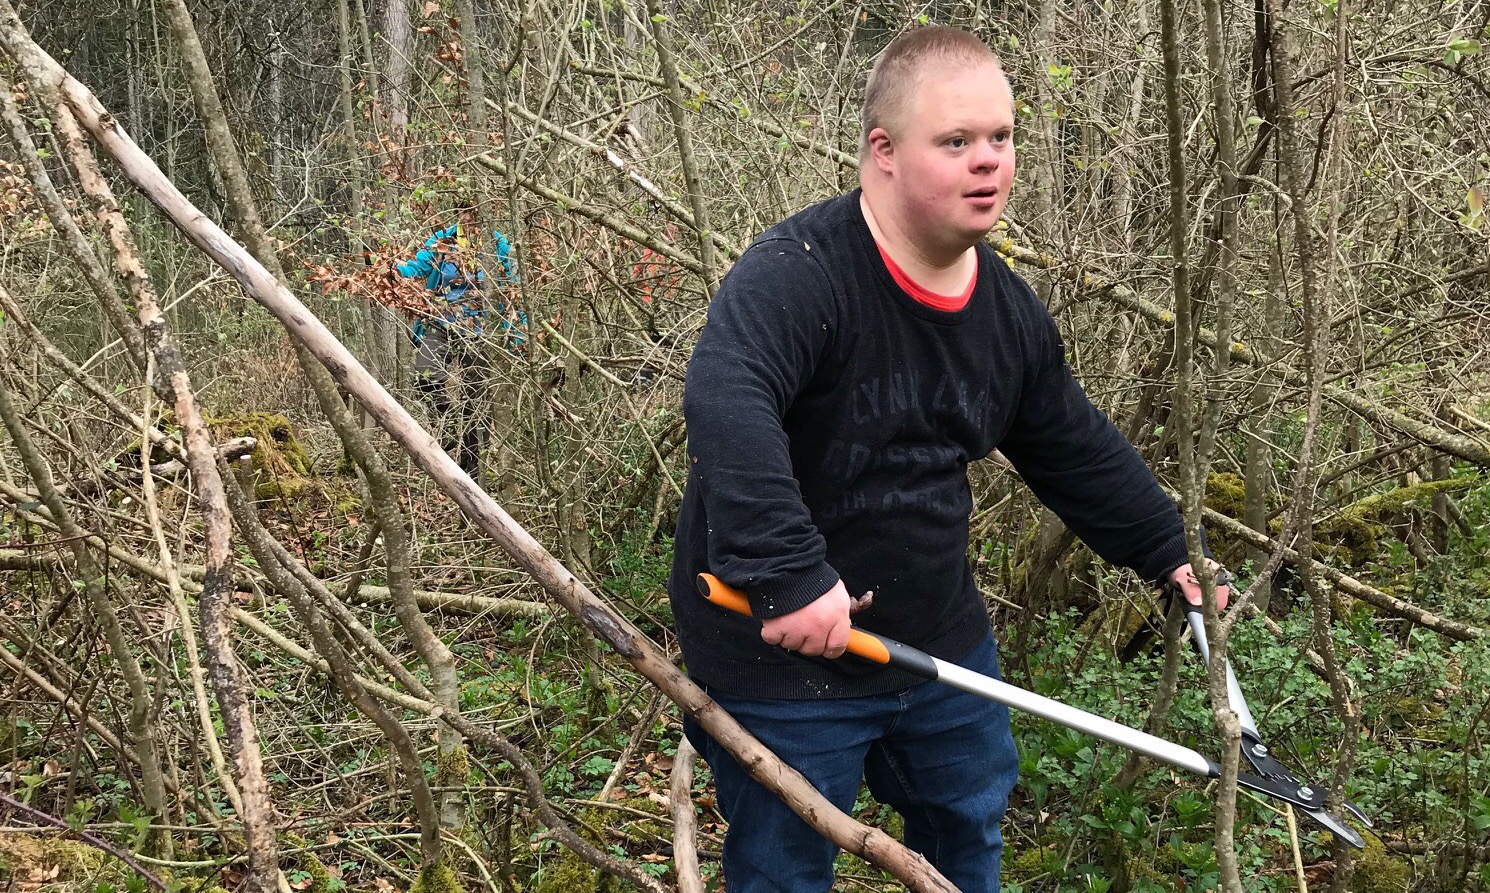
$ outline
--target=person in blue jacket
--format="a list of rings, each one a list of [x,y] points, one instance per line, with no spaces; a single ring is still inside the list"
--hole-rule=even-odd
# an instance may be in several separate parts
[[[526,314],[510,313],[498,294],[517,279],[508,239],[496,230],[485,243],[476,224],[474,203],[464,202],[457,207],[457,222],[432,234],[413,258],[395,264],[395,271],[403,277],[423,279],[428,293],[429,312],[414,321],[410,335],[415,347],[414,387],[440,420],[446,448],[469,474],[477,475],[487,426],[471,418],[479,412],[489,368],[484,352],[488,319],[496,323],[495,329],[509,351],[520,352],[525,342]],[[459,368],[463,405],[454,408],[447,390],[452,368]],[[488,269],[494,281],[489,284]]]

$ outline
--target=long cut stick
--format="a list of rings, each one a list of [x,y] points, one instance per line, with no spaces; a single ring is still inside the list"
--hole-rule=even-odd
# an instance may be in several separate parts
[[[218,225],[194,206],[141,150],[91,92],[33,41],[9,0],[0,0],[0,47],[19,63],[32,85],[59,90],[85,129],[120,166],[126,177],[193,243],[230,273],[249,296],[268,310],[321,361],[344,387],[475,524],[513,556],[550,595],[685,710],[760,783],[779,797],[815,830],[844,850],[884,869],[918,893],[950,893],[957,889],[924,858],[882,831],[857,822],[836,807],[741,726],[669,661],[655,644],[575,577],[468,476],[440,445],[300,301]]]

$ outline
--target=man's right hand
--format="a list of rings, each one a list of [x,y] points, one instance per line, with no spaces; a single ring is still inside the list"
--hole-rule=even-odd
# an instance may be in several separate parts
[[[842,656],[848,643],[850,628],[849,616],[851,599],[841,579],[829,591],[806,606],[791,613],[763,621],[761,634],[764,641],[810,657],[822,656],[832,659]]]

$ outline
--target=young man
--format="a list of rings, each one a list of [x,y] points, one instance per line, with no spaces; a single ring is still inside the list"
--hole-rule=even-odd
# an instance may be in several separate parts
[[[904,839],[966,893],[997,891],[1002,842],[999,827],[1019,767],[1006,708],[937,684],[843,660],[853,594],[874,592],[854,622],[976,671],[998,675],[996,648],[967,557],[972,498],[965,467],[998,447],[1036,493],[1099,554],[1156,582],[1174,578],[1196,602],[1180,517],[1141,459],[1073,380],[1055,323],[1027,285],[982,242],[1006,203],[1014,175],[1013,96],[996,57],[974,36],[951,28],[925,28],[901,36],[884,51],[869,78],[863,115],[861,189],[803,210],[760,236],[723,281],[688,369],[685,401],[691,470],[679,523],[670,591],[688,671],[721,705],[842,809],[851,809],[863,778],[876,798],[904,815]],[[730,824],[724,847],[724,873],[730,893],[823,893],[831,887],[835,849],[746,774],[691,722],[684,727],[713,770],[720,805]],[[718,609],[695,593],[694,575],[707,569],[748,595],[756,620]]]

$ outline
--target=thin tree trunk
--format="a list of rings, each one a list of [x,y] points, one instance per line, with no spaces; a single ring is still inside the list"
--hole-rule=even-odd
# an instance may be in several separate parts
[[[142,502],[160,557],[160,565],[167,578],[167,587],[179,620],[181,637],[193,696],[193,704],[207,751],[222,790],[233,809],[241,815],[244,810],[242,799],[224,756],[213,720],[205,682],[206,672],[202,664],[198,644],[180,575],[180,569],[173,555],[161,521],[151,467],[151,457],[154,450],[149,434],[157,430],[151,419],[150,393],[147,389],[145,407],[137,427],[141,436],[140,458]],[[151,372],[155,371],[153,362]]]
[[[687,738],[680,736],[670,781],[670,813],[673,823],[673,851],[678,884],[678,893],[706,893],[699,867],[697,847],[697,822],[691,788],[694,775],[694,762],[698,755]]]
[[[156,90],[160,95],[169,96],[173,85],[167,74],[170,64],[170,41],[162,35],[158,3],[151,0],[148,4],[150,12],[151,46],[154,51],[152,55],[152,65]],[[174,180],[177,173],[176,158],[177,149],[175,136],[176,116],[168,112],[164,115],[163,130],[160,138],[165,149],[164,165],[166,174]]]
[[[1315,364],[1320,377],[1328,373],[1327,341],[1332,301],[1344,291],[1343,283],[1348,271],[1340,266],[1339,242],[1343,200],[1341,178],[1343,148],[1348,126],[1345,83],[1345,74],[1349,42],[1347,28],[1353,13],[1346,0],[1339,0],[1335,12],[1329,138],[1325,147],[1324,202],[1330,213],[1322,249],[1324,260],[1320,297],[1313,307],[1306,303],[1305,320],[1314,330],[1306,334],[1305,349],[1320,352]],[[1352,684],[1334,646],[1332,601],[1326,587],[1317,580],[1311,563],[1300,576],[1310,595],[1314,619],[1313,639],[1325,666],[1332,702],[1342,721],[1342,739],[1334,768],[1329,805],[1338,812],[1354,765],[1361,719]],[[1356,866],[1355,851],[1336,836],[1332,849],[1337,868],[1331,880],[1330,893],[1347,893],[1351,888]],[[1312,527],[1306,525],[1299,549],[1307,557],[1314,547]],[[1295,213],[1301,220],[1306,212],[1301,189],[1295,196]]]
[[[128,65],[127,88],[129,115],[128,124],[131,130],[142,135],[148,133],[145,122],[141,80],[145,67],[142,60],[139,31],[140,0],[131,0],[126,33],[126,45]]]
[[[1278,388],[1266,377],[1259,374],[1248,396],[1248,424],[1253,427],[1247,439],[1244,463],[1244,523],[1253,530],[1266,531],[1271,510],[1268,493],[1274,477],[1272,466],[1272,436],[1274,427],[1269,418]],[[1287,287],[1281,264],[1284,234],[1279,227],[1268,247],[1268,277],[1258,338],[1258,342],[1267,353],[1276,353],[1278,343],[1277,336],[1284,328],[1284,297]],[[1254,595],[1258,608],[1265,612],[1270,601],[1271,589],[1270,585],[1256,588]],[[1264,548],[1250,547],[1248,555],[1254,566],[1260,567],[1266,560],[1268,552]]]
[[[356,23],[356,31],[360,50],[361,70],[369,94],[374,102],[380,105],[382,93],[380,72],[376,63],[367,7],[362,0],[348,0]]]
[[[1222,412],[1231,352],[1225,348],[1213,350],[1213,365],[1196,448],[1186,465],[1191,465],[1189,501],[1185,507],[1191,560],[1203,590],[1203,609],[1211,651],[1208,678],[1213,714],[1222,733],[1223,789],[1234,783],[1230,776],[1239,769],[1240,721],[1228,701],[1227,668],[1230,625],[1221,625],[1217,608],[1215,579],[1207,567],[1201,546],[1200,531],[1206,485]],[[1217,257],[1215,264],[1207,264],[1207,281],[1215,284],[1215,331],[1219,345],[1231,344],[1231,315],[1237,284],[1240,196],[1238,185],[1234,110],[1220,0],[1204,0],[1205,40],[1210,79],[1210,94],[1216,142],[1216,162],[1219,184],[1215,217],[1215,245],[1208,245],[1206,253]],[[1234,848],[1235,788],[1222,791],[1226,844],[1230,848],[1223,877],[1235,872],[1236,891],[1241,889]],[[1218,811],[1216,835],[1218,849],[1223,845],[1222,818]]]
[[[488,118],[485,97],[485,78],[481,47],[478,39],[474,0],[454,0],[460,28],[463,67],[465,76],[465,94],[468,122],[468,141],[475,151],[485,151],[488,144]]]
[[[387,126],[387,140],[390,153],[389,163],[398,175],[406,174],[406,153],[412,62],[414,51],[414,36],[408,0],[387,0],[384,9],[384,37],[388,45],[382,83],[382,104]]]
[[[1136,141],[1142,114],[1149,73],[1152,66],[1152,56],[1145,52],[1136,62],[1137,71],[1127,88],[1128,103],[1124,123],[1132,126],[1132,131],[1126,133],[1129,143],[1122,148],[1114,177],[1113,197],[1114,219],[1130,252],[1135,250],[1135,237],[1139,230],[1133,220],[1135,200],[1134,178],[1145,165],[1143,151]],[[1150,35],[1149,0],[1134,0],[1131,10],[1136,22],[1136,32],[1141,35]],[[1140,48],[1141,53],[1148,47],[1146,42]]]
[[[1316,251],[1314,225],[1298,135],[1298,104],[1293,91],[1297,68],[1294,29],[1289,23],[1281,0],[1266,0],[1273,25],[1271,59],[1276,118],[1279,131],[1279,181],[1291,201],[1295,245],[1301,277],[1303,370],[1308,386],[1306,434],[1293,487],[1299,536],[1296,548],[1301,557],[1300,578],[1310,597],[1313,619],[1312,640],[1322,659],[1333,702],[1344,724],[1344,739],[1337,759],[1329,805],[1338,812],[1343,789],[1352,764],[1359,720],[1332,636],[1332,607],[1312,560],[1314,541],[1312,506],[1316,497],[1318,475],[1312,436],[1320,421],[1327,364],[1325,340],[1330,302],[1340,272],[1335,263],[1340,211],[1338,196],[1330,204],[1330,218],[1323,245]],[[1342,1],[1336,30],[1333,133],[1339,128],[1343,102],[1344,26],[1348,17]],[[1332,893],[1344,893],[1353,873],[1353,851],[1338,837],[1332,846],[1337,870],[1331,885]],[[1339,157],[1326,146],[1325,181],[1333,187]],[[1318,253],[1325,254],[1322,272]]]
[[[290,191],[286,148],[287,132],[289,123],[285,115],[284,86],[284,70],[289,58],[284,43],[284,38],[277,28],[270,34],[271,44],[269,65],[268,108],[268,139],[270,178],[273,190],[270,208],[283,206]]]
[[[1160,0],[1169,177],[1169,209],[1170,247],[1173,263],[1175,358],[1174,435],[1178,439],[1185,536],[1190,562],[1203,587],[1203,607],[1210,644],[1208,683],[1213,715],[1220,738],[1221,772],[1216,796],[1214,839],[1221,891],[1243,893],[1235,844],[1237,777],[1240,761],[1241,726],[1227,696],[1225,639],[1219,632],[1214,576],[1207,567],[1200,531],[1207,461],[1197,443],[1194,414],[1194,391],[1198,372],[1195,359],[1198,325],[1190,283],[1186,240],[1188,232],[1187,178],[1183,153],[1183,116],[1179,60],[1180,34],[1175,0]]]
[[[659,67],[670,97],[667,107],[673,126],[698,240],[699,259],[706,293],[711,299],[718,284],[718,274],[713,243],[710,237],[709,217],[698,165],[693,149],[692,136],[685,116],[684,99],[674,56],[670,45],[667,26],[668,17],[662,13],[660,0],[647,0],[647,7],[658,57]]]
[[[477,28],[474,0],[455,0],[462,51],[461,57],[467,120],[467,142],[476,153],[484,153],[489,145],[489,126],[485,82],[485,67]],[[505,401],[499,401],[495,407],[490,399],[492,370],[484,365],[473,367],[469,365],[460,371],[462,376],[481,376],[483,380],[475,390],[482,395],[481,405],[468,407],[460,415],[460,423],[463,429],[473,425],[484,425],[487,433],[476,440],[484,447],[495,444],[504,457],[503,445],[511,428],[509,411]],[[491,205],[483,199],[492,192],[490,179],[482,169],[475,168],[473,219],[481,241],[491,238]],[[464,799],[447,793],[441,807],[442,820],[457,826],[464,824]],[[478,482],[486,488],[490,479],[481,473],[485,466],[478,461]],[[499,468],[496,480],[504,477],[503,470]],[[494,279],[489,288],[499,288]],[[466,432],[462,429],[458,436],[465,438]]]
[[[364,144],[360,132],[356,100],[357,36],[354,32],[351,11],[352,4],[357,4],[361,18],[359,0],[337,0],[339,100],[341,115],[341,126],[346,166],[343,181],[346,192],[347,212],[344,228],[349,249],[358,253],[367,248],[364,190],[367,186]],[[381,349],[379,315],[387,312],[368,296],[356,300],[361,318],[362,353],[371,370],[382,383],[391,383],[390,355]],[[376,108],[376,93],[374,89],[371,93]]]
[[[1061,170],[1064,162],[1060,148],[1059,120],[1057,116],[1058,98],[1051,80],[1057,58],[1051,48],[1057,41],[1054,24],[1061,0],[1040,0],[1034,33],[1031,37],[1039,64],[1033,75],[1036,102],[1035,123],[1045,164],[1035,165],[1033,193],[1037,200],[1035,208],[1026,211],[1025,217],[1036,221],[1058,243],[1063,244],[1064,219],[1061,210],[1064,200],[1064,193],[1061,182]],[[1042,297],[1049,303],[1049,295],[1042,293]]]
[[[1248,417],[1252,430],[1246,440],[1244,463],[1244,523],[1253,530],[1265,530],[1271,510],[1268,493],[1273,481],[1271,441],[1274,427],[1269,417],[1278,389],[1271,376],[1259,373],[1248,396]],[[1277,355],[1280,349],[1280,340],[1286,328],[1284,310],[1287,285],[1282,262],[1286,229],[1281,222],[1282,204],[1275,192],[1268,199],[1273,224],[1267,246],[1267,281],[1256,340],[1263,353]],[[1251,61],[1252,75],[1251,102],[1258,116],[1265,121],[1273,117],[1267,49],[1271,40],[1271,27],[1264,0],[1254,0]],[[1270,580],[1257,580],[1251,588],[1257,607],[1265,616],[1271,597]],[[1247,552],[1254,567],[1262,567],[1267,559],[1266,549],[1254,547]],[[1276,156],[1277,143],[1273,140],[1270,148]]]
[[[363,216],[363,195],[362,148],[359,132],[356,105],[353,45],[354,41],[349,6],[355,0],[337,0],[339,96],[341,115],[342,136],[346,155],[346,169],[345,178],[349,215],[348,228],[360,232]],[[354,236],[352,241],[360,247],[360,239]]]
[[[656,116],[656,103],[652,101],[631,103],[626,115],[626,142],[630,146],[632,157],[638,159],[649,159],[653,144]],[[628,55],[640,54],[646,36],[640,23],[626,4],[617,4],[623,51]]]
[[[386,128],[383,136],[385,179],[388,184],[383,197],[385,211],[391,216],[401,205],[395,183],[407,178],[409,163],[407,140],[412,63],[415,41],[408,0],[387,0],[384,10],[385,68],[382,74],[380,91],[382,119]],[[376,342],[389,370],[386,383],[400,393],[407,391],[405,376],[413,361],[408,340],[401,337],[393,314],[385,308],[374,307]],[[376,50],[368,43],[369,64]]]
[[[159,0],[168,15],[172,40],[179,55],[198,116],[201,120],[213,167],[220,178],[224,198],[237,225],[238,233],[254,256],[259,258],[278,279],[284,280],[283,268],[254,200],[245,170],[190,12],[184,0]]]
[[[137,375],[144,375],[146,362],[142,336],[136,321],[131,318],[116,289],[116,285],[56,190],[14,100],[11,81],[0,74],[0,114],[16,154],[26,170],[36,196],[97,299],[111,326],[124,343],[127,360]]]
[[[216,694],[235,769],[238,807],[243,820],[249,866],[243,888],[250,893],[274,893],[279,878],[275,820],[269,788],[245,684],[233,650],[233,626],[228,617],[233,591],[231,529],[211,438],[190,388],[190,380],[157,305],[141,303],[140,312],[158,376],[156,380],[162,399],[173,399],[175,415],[185,433],[188,464],[204,526],[205,542],[205,574],[197,605],[207,672]]]

